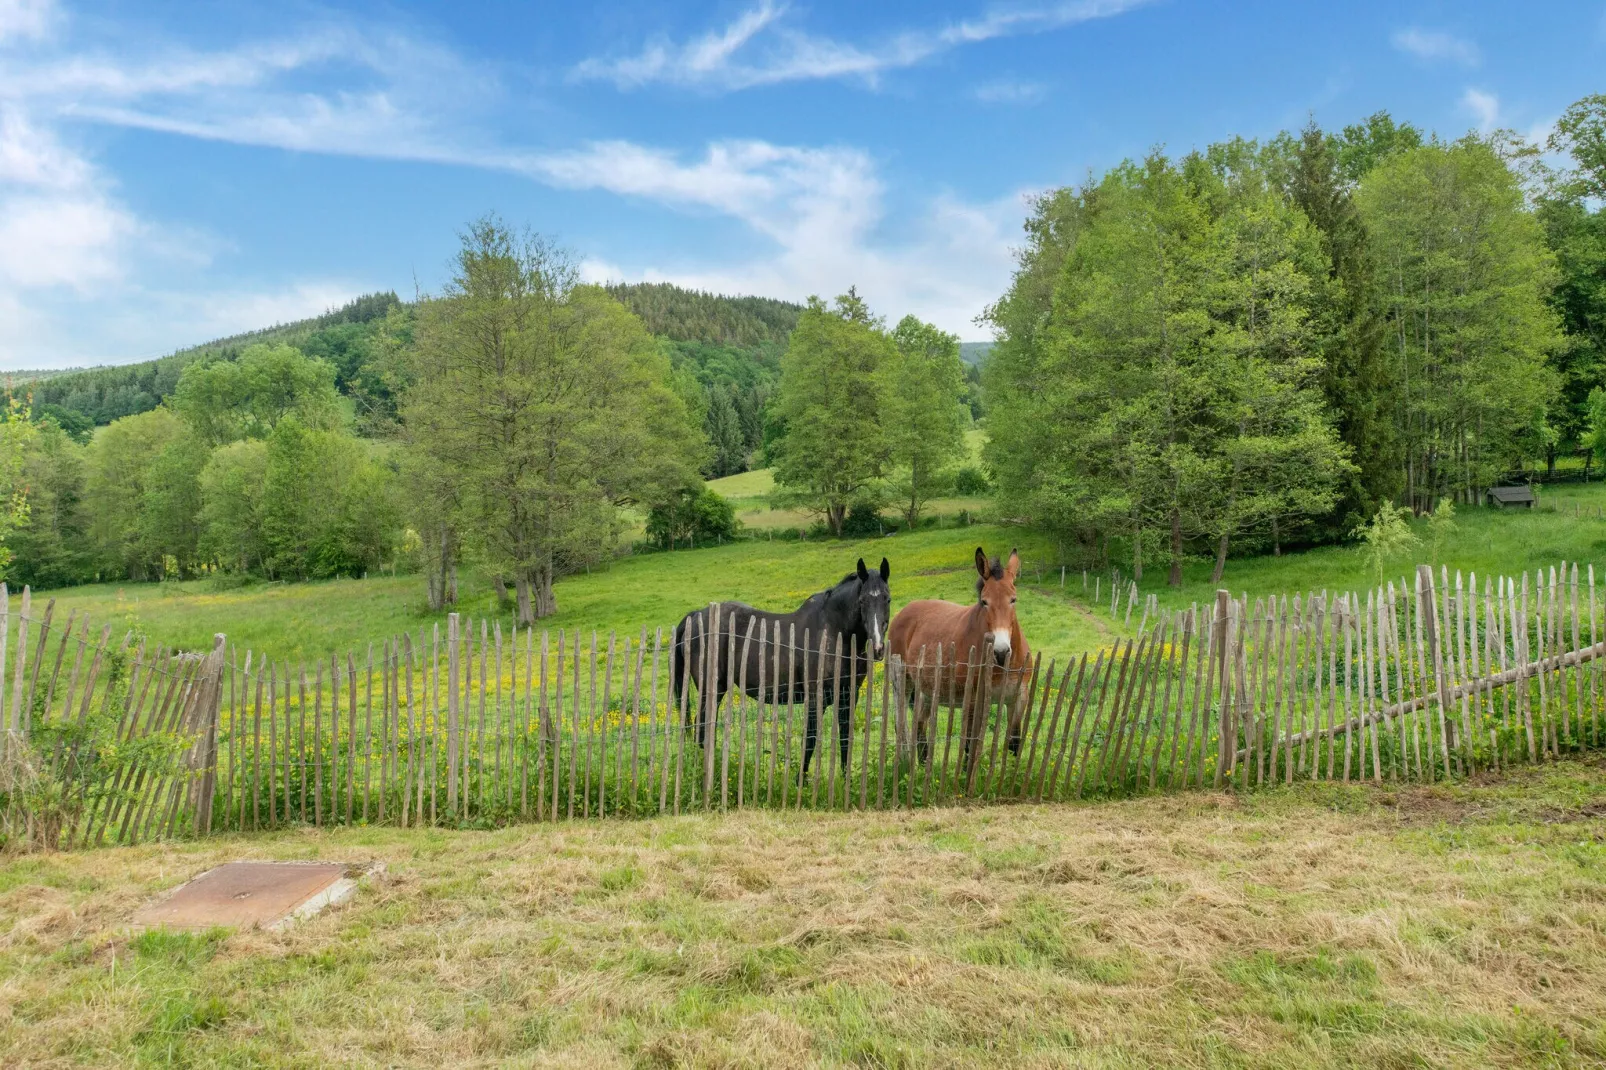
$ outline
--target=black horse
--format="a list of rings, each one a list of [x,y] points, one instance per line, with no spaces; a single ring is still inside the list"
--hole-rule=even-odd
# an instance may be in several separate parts
[[[850,702],[869,670],[870,659],[882,659],[890,613],[889,564],[884,557],[877,572],[870,572],[860,558],[855,572],[825,591],[810,596],[794,613],[770,613],[736,601],[718,603],[713,707],[745,680],[745,694],[767,704],[802,702],[807,710],[803,770],[805,776],[817,742],[817,702],[836,705],[842,765],[847,770],[850,746]],[[689,612],[674,629],[672,690],[677,704],[688,681],[696,683],[700,697],[696,709],[699,745],[707,746],[708,692],[703,677],[707,669],[703,639],[709,631],[712,607]],[[824,673],[820,672],[820,650],[828,652]],[[780,668],[775,670],[778,645]]]

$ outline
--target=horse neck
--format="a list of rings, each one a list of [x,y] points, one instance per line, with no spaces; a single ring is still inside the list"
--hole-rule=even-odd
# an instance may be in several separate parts
[[[867,634],[862,618],[858,612],[857,594],[857,583],[847,581],[833,588],[825,603],[825,622],[827,627],[841,634],[842,638],[857,637],[863,641]],[[841,622],[840,628],[833,618],[833,609]]]

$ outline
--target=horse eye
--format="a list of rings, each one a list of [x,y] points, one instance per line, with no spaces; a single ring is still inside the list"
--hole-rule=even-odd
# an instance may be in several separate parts
[[[981,600],[981,606],[986,607],[990,604],[985,598]]]
[[[1015,604],[1017,599],[1013,595],[1010,599],[1010,604]]]

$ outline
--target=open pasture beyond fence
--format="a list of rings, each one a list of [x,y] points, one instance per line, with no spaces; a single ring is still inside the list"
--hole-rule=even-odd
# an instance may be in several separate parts
[[[0,701],[4,709],[7,834],[13,842],[72,847],[305,824],[488,825],[750,807],[882,809],[1012,800],[1040,801],[1306,780],[1428,782],[1560,755],[1601,741],[1600,622],[1592,567],[1564,566],[1517,577],[1480,578],[1428,568],[1370,591],[1256,599],[1219,592],[1215,603],[1153,614],[1132,637],[1078,657],[1037,659],[1013,678],[954,667],[991,665],[991,650],[922,649],[918,664],[872,663],[862,688],[836,687],[863,653],[838,636],[721,628],[689,654],[739,670],[727,694],[698,694],[689,657],[679,659],[683,687],[673,687],[672,629],[619,633],[513,630],[455,616],[433,629],[295,666],[233,648],[221,634],[209,651],[174,651],[31,603],[0,618]],[[1026,690],[1013,727],[993,692],[1020,685]],[[907,676],[935,679],[938,701],[906,698]],[[845,750],[831,696],[850,706]],[[819,733],[812,770],[801,769],[811,723]],[[803,688],[775,690],[774,680],[802,679]],[[922,720],[930,746],[914,745]]]

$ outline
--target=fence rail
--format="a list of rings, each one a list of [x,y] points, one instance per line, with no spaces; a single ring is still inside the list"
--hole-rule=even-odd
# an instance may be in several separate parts
[[[53,603],[36,617],[25,590],[19,614],[0,616],[0,710],[4,710],[8,833],[51,845],[77,846],[300,824],[486,825],[737,808],[890,809],[997,800],[1051,800],[1304,780],[1432,782],[1600,744],[1602,642],[1592,569],[1565,565],[1528,576],[1483,580],[1429,569],[1374,590],[1251,600],[1219,591],[1214,604],[1167,612],[1151,599],[1140,632],[1097,652],[1000,671],[988,650],[933,649],[877,665],[845,637],[722,628],[716,616],[696,631],[716,638],[673,655],[673,632],[515,631],[454,615],[432,630],[294,667],[231,647],[220,634],[210,652],[177,652],[91,630],[87,620],[53,621]],[[730,691],[695,686],[726,673]]]

